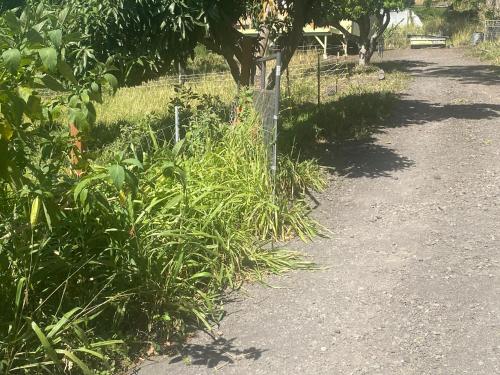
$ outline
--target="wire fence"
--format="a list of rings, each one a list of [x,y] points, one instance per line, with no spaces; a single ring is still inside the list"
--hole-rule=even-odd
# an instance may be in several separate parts
[[[495,41],[500,39],[500,20],[486,20],[485,23],[485,28],[484,37],[485,41]]]
[[[285,98],[291,98],[295,101],[315,101],[318,105],[342,91],[349,79],[348,61],[337,52],[325,59],[321,48],[299,48],[285,71],[281,70],[280,54],[276,53],[267,58],[256,60],[253,94],[254,107],[260,118],[265,146],[268,151],[271,173],[275,173],[276,169],[278,126],[280,107],[280,99]],[[190,88],[195,94],[205,94],[218,96],[225,105],[217,109],[219,117],[225,122],[233,123],[238,115],[238,98],[241,92],[230,73],[230,71],[223,72],[169,76],[135,87],[140,90],[149,90],[158,89],[171,90],[179,84],[186,88]],[[189,110],[180,104],[170,109],[171,113],[168,117],[172,119],[170,124],[166,123],[161,126],[144,133],[141,138],[134,141],[135,147],[142,152],[148,152],[163,145],[175,143],[182,139],[187,131],[194,122],[200,119]],[[272,78],[276,83],[272,88],[268,88],[268,84]],[[304,88],[307,88],[307,95],[304,94]],[[336,50],[336,46],[332,46],[332,51]],[[274,76],[269,75],[274,71]]]

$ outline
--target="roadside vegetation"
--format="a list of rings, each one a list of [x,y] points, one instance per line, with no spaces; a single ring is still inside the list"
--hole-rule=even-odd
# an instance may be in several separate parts
[[[320,107],[314,102],[315,73],[291,77],[289,94],[284,98],[277,175],[270,174],[268,154],[261,139],[260,118],[253,110],[251,93],[237,87],[222,57],[198,45],[183,63],[187,73],[219,73],[215,80],[192,80],[181,86],[165,76],[140,85],[119,88],[119,81],[124,82],[123,65],[110,57],[103,62],[90,52],[88,36],[75,30],[75,17],[66,7],[46,8],[44,3],[5,13],[0,17],[0,105],[0,301],[0,373],[111,374],[127,366],[135,354],[160,352],[171,342],[200,327],[210,328],[223,314],[222,294],[248,280],[262,280],[267,274],[312,267],[301,255],[275,247],[275,243],[297,237],[308,241],[322,231],[320,225],[310,218],[309,194],[326,188],[326,175],[317,162],[316,144],[366,138],[387,117],[396,94],[404,87],[405,76],[400,73],[387,73],[384,81],[378,80],[377,69],[349,67],[349,76],[339,79],[330,76]],[[173,105],[182,108],[182,142],[172,143]],[[78,132],[70,134],[67,125],[71,123]],[[291,59],[290,69],[301,70]]]
[[[472,49],[472,54],[477,57],[478,57],[482,60],[490,62],[495,65],[500,66],[500,41],[495,42],[482,42]]]
[[[408,25],[404,25],[388,28],[384,34],[386,47],[389,48],[405,48],[409,46],[409,40],[406,36],[414,34],[441,35],[449,37],[449,44],[454,47],[467,46],[471,44],[471,37],[473,32],[482,31],[483,27],[480,21],[480,15],[478,10],[468,8],[462,9],[454,4],[452,7],[431,7],[429,3],[429,6],[413,7],[412,10],[419,17],[423,24],[422,26]]]

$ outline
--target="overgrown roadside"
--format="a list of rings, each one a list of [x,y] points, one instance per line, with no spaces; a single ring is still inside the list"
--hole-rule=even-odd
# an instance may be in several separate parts
[[[331,238],[318,240],[307,246],[295,245],[328,269],[310,273],[299,272],[271,281],[278,289],[250,286],[242,300],[227,305],[228,313],[214,337],[201,334],[179,350],[178,355],[146,363],[140,373],[149,375],[166,373],[187,374],[211,373],[230,374],[332,374],[456,374],[469,373],[489,375],[500,371],[499,300],[500,259],[497,250],[500,245],[497,233],[500,165],[498,152],[500,116],[499,79],[491,68],[475,60],[465,58],[463,49],[400,51],[386,58],[402,62],[416,79],[396,105],[396,114],[367,142],[346,144],[331,156],[330,162],[339,172],[330,188],[318,198],[319,204],[313,215],[335,233]]]
[[[477,57],[484,61],[495,65],[500,66],[500,41],[493,41],[491,42],[482,42],[472,49],[472,55]]]

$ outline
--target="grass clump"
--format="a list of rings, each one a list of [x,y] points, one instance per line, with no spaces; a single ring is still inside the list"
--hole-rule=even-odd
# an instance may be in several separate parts
[[[5,373],[113,373],[121,366],[118,353],[129,354],[150,346],[158,351],[164,342],[201,324],[209,328],[222,312],[221,293],[227,288],[237,287],[243,280],[310,266],[294,253],[265,246],[272,240],[285,239],[296,233],[305,239],[317,233],[317,226],[308,216],[309,208],[304,197],[308,189],[324,188],[324,177],[315,163],[295,161],[282,154],[273,196],[273,180],[268,172],[268,159],[260,138],[257,116],[250,110],[242,111],[237,126],[231,126],[212,111],[197,108],[192,113],[184,141],[171,148],[151,136],[152,150],[148,153],[132,145],[105,164],[89,161],[82,178],[64,174],[48,175],[54,182],[42,200],[43,204],[57,206],[49,223],[44,217],[43,210],[26,212],[23,207],[37,205],[31,196],[15,195],[2,185],[0,191],[3,204],[0,209],[0,298],[3,302],[0,317],[0,372]],[[39,219],[33,220],[33,212],[37,212]]]
[[[423,22],[423,32],[426,34],[449,36],[452,46],[462,46],[470,44],[471,36],[473,32],[482,29],[479,19],[479,13],[475,10],[444,8],[420,7],[412,8]]]
[[[414,35],[423,34],[424,32],[423,28],[415,25],[395,25],[395,26],[387,28],[384,34],[384,41],[386,49],[401,49],[406,48],[410,46],[408,35]]]
[[[291,96],[285,99],[282,128],[280,132],[281,147],[286,149],[293,148],[301,153],[303,157],[316,155],[316,146],[327,143],[336,143],[351,140],[361,140],[370,136],[383,122],[390,114],[398,94],[406,88],[408,81],[408,75],[404,73],[394,70],[385,73],[385,80],[379,80],[378,67],[372,66],[368,70],[356,72],[356,69],[351,69],[350,75],[339,80],[338,85],[339,89],[337,93],[322,96],[322,101],[320,105],[316,103],[317,97],[310,87],[314,87],[314,78],[310,78],[310,82],[300,82],[300,87],[305,86],[305,90],[291,88]]]
[[[478,45],[472,49],[472,54],[477,57],[484,61],[488,61],[494,65],[500,66],[500,41],[493,41],[491,42],[483,42]]]

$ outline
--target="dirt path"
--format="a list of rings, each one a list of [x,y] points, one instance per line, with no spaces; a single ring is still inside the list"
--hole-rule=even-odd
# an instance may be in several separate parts
[[[435,50],[399,51],[388,59],[404,59],[415,78],[407,94],[402,97],[392,122],[371,143],[346,147],[342,151],[343,158],[334,160],[342,174],[321,197],[315,216],[335,234],[300,247],[328,269],[315,272],[297,272],[271,282],[280,289],[251,286],[242,300],[228,305],[228,315],[222,322],[220,336],[215,342],[203,333],[193,340],[178,357],[146,363],[139,373],[143,375],[170,374],[182,375],[195,374],[430,374],[500,374],[500,76],[471,58],[464,58],[461,50]]]

